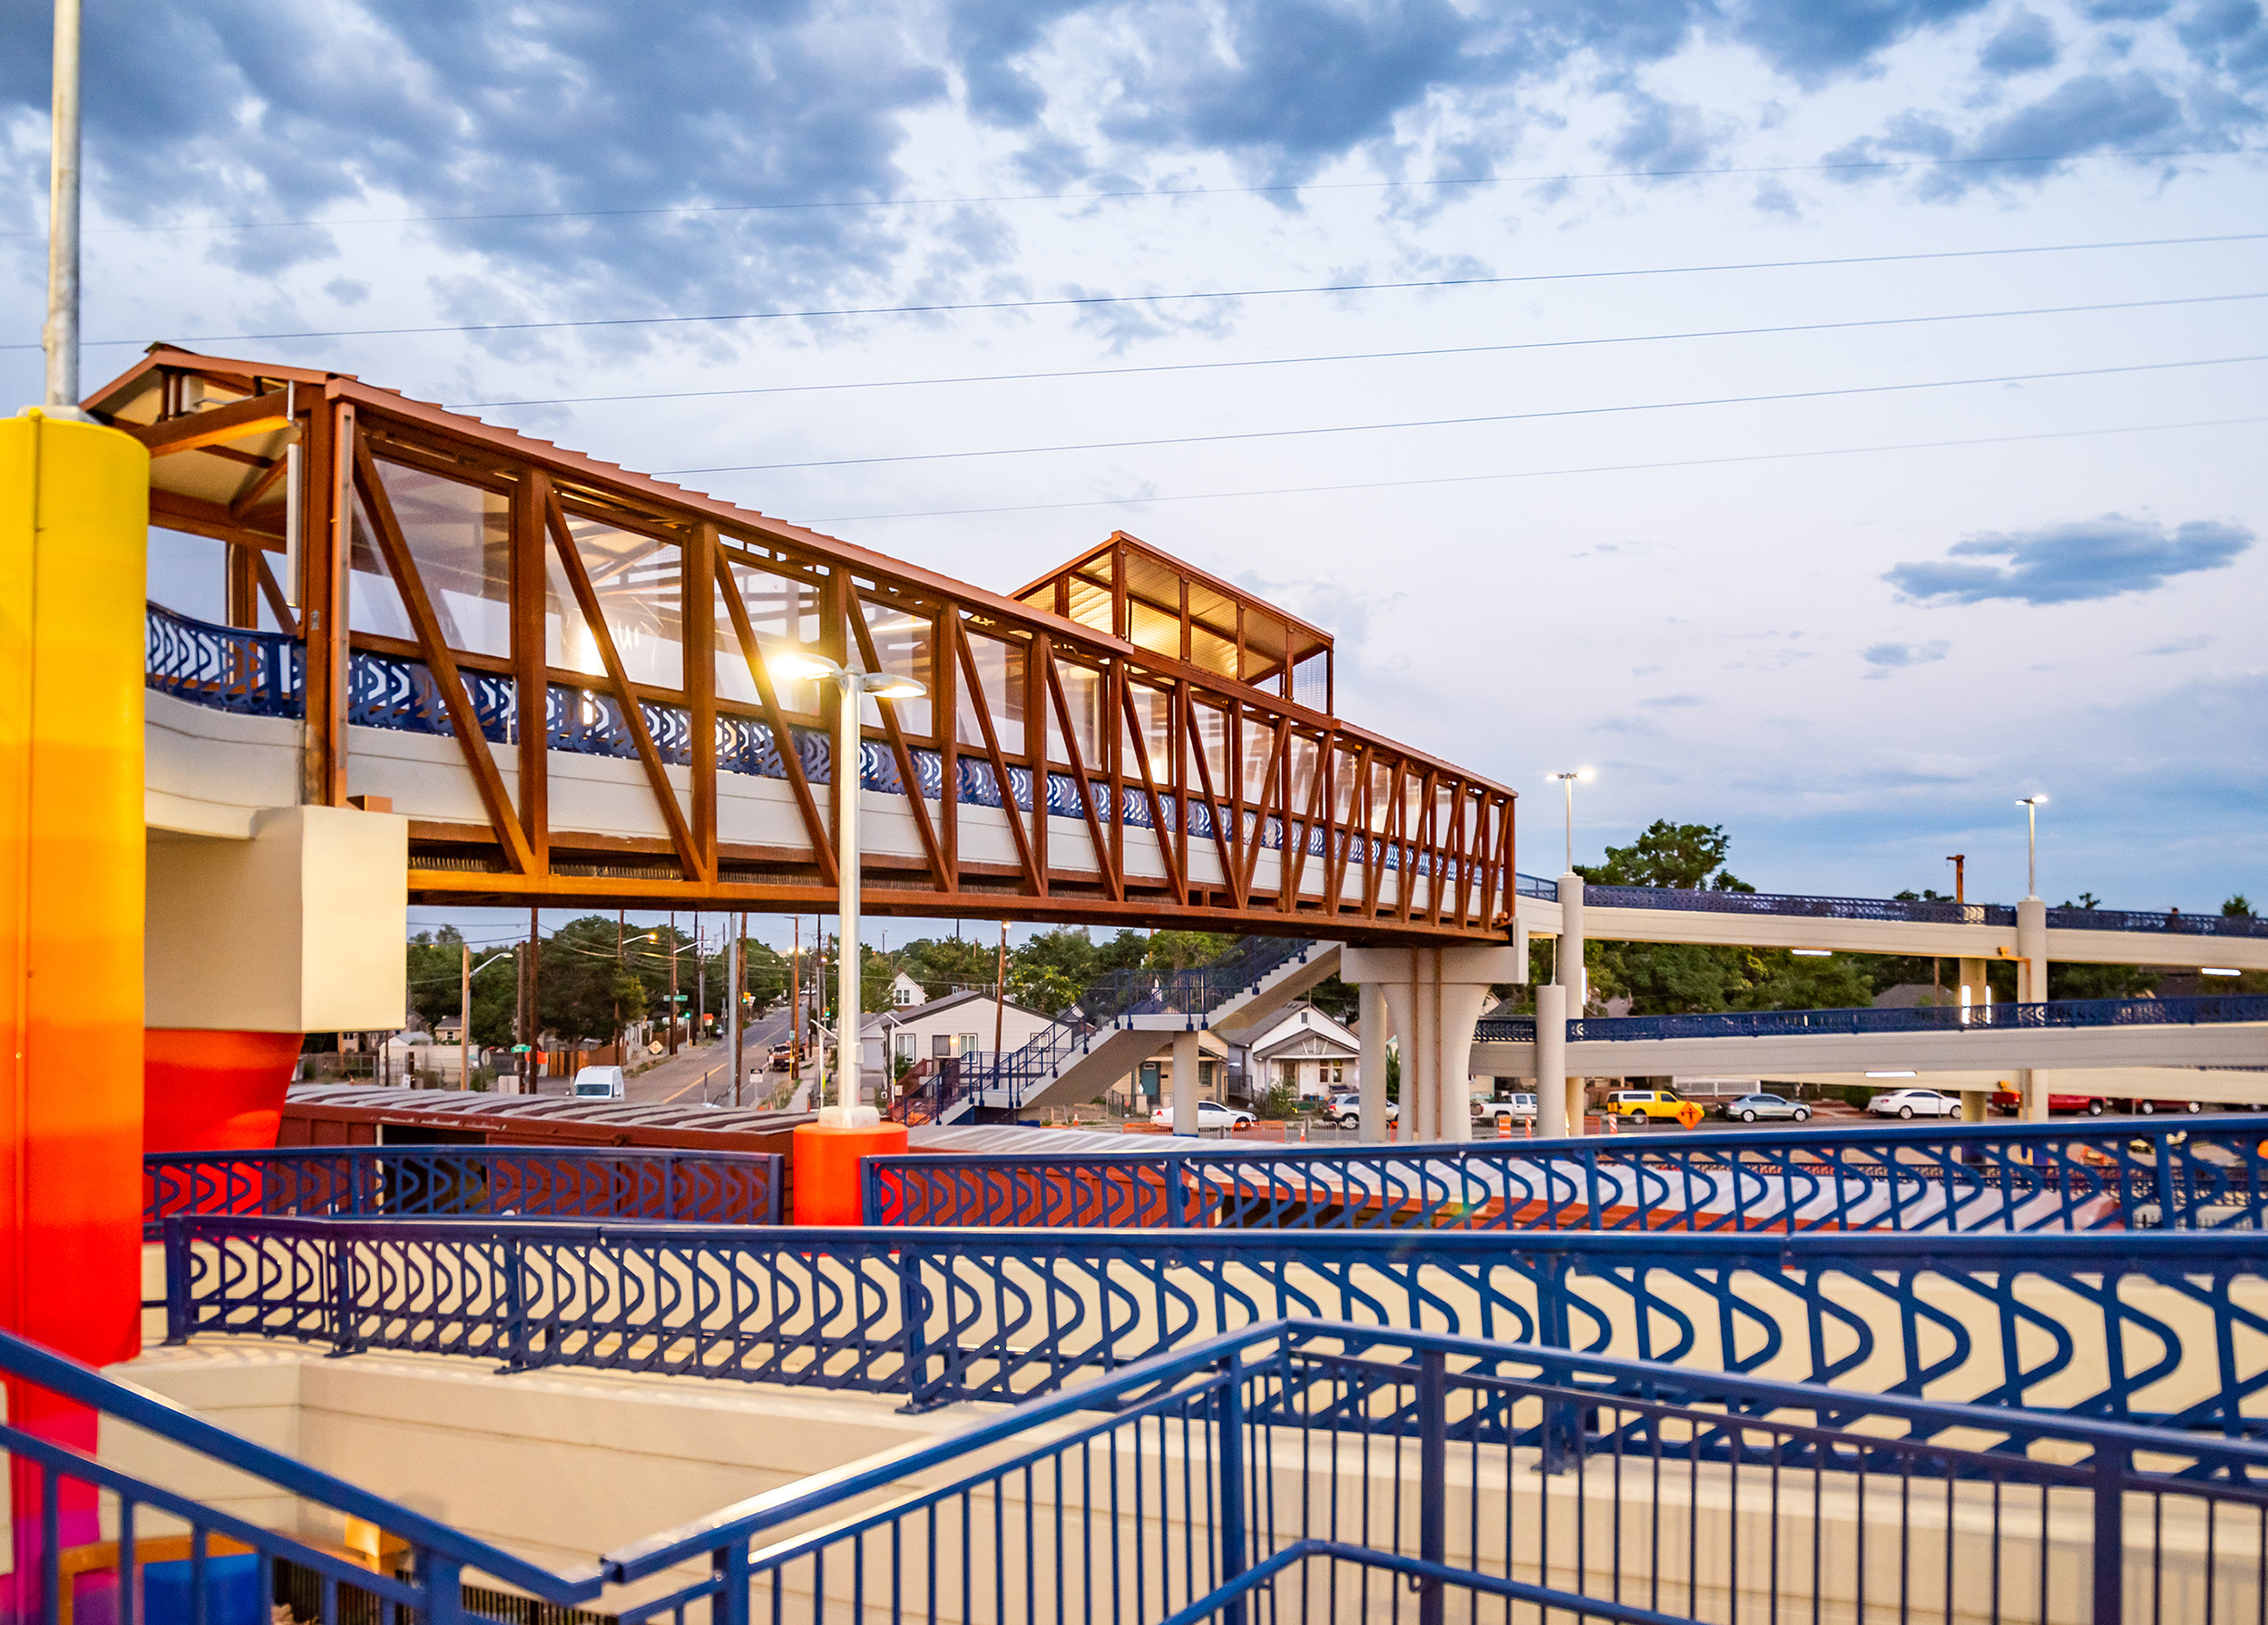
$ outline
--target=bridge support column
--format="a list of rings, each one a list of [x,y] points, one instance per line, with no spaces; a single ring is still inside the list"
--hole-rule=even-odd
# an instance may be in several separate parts
[[[1562,916],[1562,932],[1555,954],[1557,980],[1566,992],[1564,1017],[1579,1020],[1588,1005],[1588,988],[1585,961],[1587,942],[1584,915],[1584,880],[1571,869],[1559,876],[1557,885]],[[1579,1078],[1564,1078],[1563,1048],[1561,1067],[1554,1075],[1556,1088],[1562,1095],[1567,1134],[1577,1137],[1584,1133],[1586,1120],[1583,1100],[1583,1081]],[[1563,1045],[1564,1026],[1559,1030]]]
[[[1387,1121],[1388,1043],[1390,1036],[1390,1017],[1383,988],[1374,983],[1364,983],[1358,985],[1358,1038],[1360,1046],[1358,1066],[1360,1133],[1365,1140],[1383,1142],[1389,1139]]]
[[[1991,998],[1986,972],[1987,961],[1981,958],[1963,958],[1957,961],[1956,983],[1953,992],[1957,1003],[1964,1010],[1983,1010],[1989,1008]],[[1981,1121],[1987,1119],[1989,1097],[1985,1091],[1962,1091],[1963,1121]]]
[[[2027,896],[2017,905],[2018,1002],[2040,1003],[2048,999],[2048,962],[2047,956],[2046,905],[2038,896]],[[2046,1121],[2049,1115],[2051,1087],[2048,1073],[2028,1069],[2018,1075],[2023,1120]]]
[[[1509,946],[1471,946],[1443,949],[1346,948],[1341,952],[1340,976],[1363,987],[1378,984],[1400,1042],[1402,1122],[1405,1139],[1455,1141],[1471,1138],[1470,1072],[1472,1035],[1491,984],[1519,980],[1516,951]]]
[[[1540,1137],[1554,1140],[1569,1134],[1569,1080],[1566,1074],[1566,1024],[1567,990],[1555,983],[1536,987],[1535,1089],[1538,1105],[1537,1131]]]
[[[121,431],[32,412],[0,421],[0,1327],[94,1366],[132,1357],[140,1346],[143,1007],[143,671],[149,454]],[[11,1468],[12,1548],[0,1582],[0,1613],[37,1618],[44,1514],[36,1469],[19,1458]],[[23,1382],[6,1383],[7,1421],[34,1435],[93,1454],[95,1414]],[[62,1491],[59,1542],[69,1546],[100,1538],[92,1487]]]
[[[1198,1133],[1200,1035],[1195,1029],[1173,1034],[1170,1051],[1172,1078],[1173,1129],[1177,1135],[1195,1135]]]

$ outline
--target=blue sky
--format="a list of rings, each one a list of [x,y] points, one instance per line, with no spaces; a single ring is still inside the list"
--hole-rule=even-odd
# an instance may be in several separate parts
[[[91,381],[160,338],[361,372],[484,416],[700,488],[995,587],[1011,588],[1118,526],[1258,589],[1339,633],[1341,712],[1522,790],[1524,868],[1556,867],[1560,816],[1543,773],[1579,765],[1579,855],[1663,817],[1726,825],[1738,873],[1761,887],[1870,895],[1946,882],[1945,853],[1968,852],[1973,896],[2022,890],[2022,794],[2043,789],[2042,891],[2153,909],[2268,896],[2261,611],[2268,601],[2268,24],[2255,0],[1812,0],[1733,4],[773,4],[652,8],[545,4],[246,5],[90,8],[88,333]],[[45,133],[44,0],[5,0],[0,74],[0,369],[21,400],[36,396]]]

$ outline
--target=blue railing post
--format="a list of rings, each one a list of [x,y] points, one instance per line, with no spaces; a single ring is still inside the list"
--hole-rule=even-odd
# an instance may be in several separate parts
[[[1174,1228],[1187,1228],[1190,1221],[1188,1215],[1190,1194],[1188,1185],[1187,1157],[1169,1153],[1166,1160],[1166,1170],[1169,1206],[1169,1223]]]
[[[750,1542],[745,1538],[725,1543],[712,1553],[712,1566],[719,1586],[711,1602],[711,1625],[749,1625],[751,1611],[749,1576]],[[825,1598],[814,1598],[814,1608],[824,1608]]]
[[[1220,1556],[1219,1583],[1225,1587],[1238,1579],[1248,1568],[1250,1550],[1246,1516],[1248,1491],[1244,1434],[1245,1418],[1239,1360],[1233,1352],[1223,1361],[1224,1381],[1217,1396],[1217,1458]],[[1245,1625],[1246,1608],[1241,1597],[1227,1605],[1222,1611],[1223,1625]]]
[[[464,1616],[462,1591],[462,1563],[421,1548],[416,1554],[418,1574],[426,1594],[426,1625],[462,1625]]]
[[[333,1268],[332,1298],[334,1357],[347,1356],[356,1352],[350,1241],[343,1232],[335,1232],[327,1238]]]
[[[2098,1443],[2094,1453],[2094,1512],[2092,1544],[2093,1591],[2092,1625],[2120,1625],[2123,1610],[2125,1535],[2123,1502],[2126,1474],[2126,1453]]]
[[[191,1256],[187,1218],[176,1216],[163,1220],[163,1253],[166,1287],[167,1346],[185,1345],[191,1334],[192,1315],[189,1299]]]
[[[1420,1448],[1419,1557],[1429,1564],[1443,1564],[1446,1558],[1447,1395],[1446,1356],[1440,1349],[1422,1350],[1418,1362],[1417,1400]],[[1445,1595],[1442,1580],[1429,1576],[1419,1583],[1418,1625],[1443,1625]]]

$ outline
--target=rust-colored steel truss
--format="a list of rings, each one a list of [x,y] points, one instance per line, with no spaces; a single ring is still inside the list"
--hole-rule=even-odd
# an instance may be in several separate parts
[[[1002,595],[337,374],[158,348],[86,404],[152,448],[153,524],[223,542],[230,624],[279,630],[304,643],[303,799],[345,805],[357,729],[348,704],[357,658],[380,660],[430,695],[431,731],[451,735],[477,796],[478,818],[412,817],[410,892],[417,903],[824,911],[835,902],[831,805],[845,778],[806,751],[833,729],[833,686],[777,682],[766,658],[786,645],[921,680],[926,701],[875,701],[863,777],[894,782],[913,837],[865,856],[864,904],[871,912],[1173,926],[1406,943],[1500,938],[1512,910],[1513,792],[1351,725],[1333,715],[1328,636],[1123,534],[1014,596]],[[655,809],[649,835],[591,833],[560,821],[562,735],[601,720]],[[757,772],[785,786],[767,839],[728,838],[720,827],[720,774]]]

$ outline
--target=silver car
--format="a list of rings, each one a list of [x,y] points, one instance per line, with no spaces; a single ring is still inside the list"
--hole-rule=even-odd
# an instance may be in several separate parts
[[[1812,1114],[1811,1107],[1771,1093],[1755,1093],[1725,1102],[1718,1108],[1725,1118],[1744,1122],[1754,1122],[1763,1120],[1784,1120],[1800,1123],[1807,1121]]]

